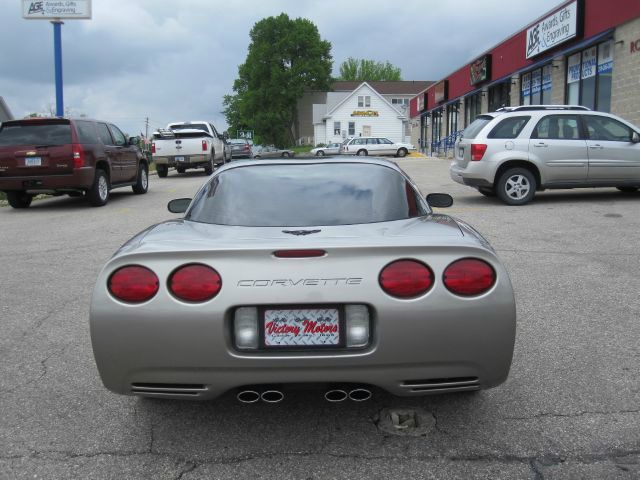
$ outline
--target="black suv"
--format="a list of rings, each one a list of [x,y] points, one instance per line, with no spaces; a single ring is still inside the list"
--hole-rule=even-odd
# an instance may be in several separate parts
[[[27,208],[31,203],[33,196],[42,193],[58,195],[65,194],[72,196],[84,195],[92,206],[104,206],[107,202],[111,188],[131,186],[135,194],[145,194],[148,189],[148,162],[138,147],[136,138],[127,139],[120,129],[111,123],[86,119],[46,118],[36,118],[3,122],[0,128],[0,190],[5,192],[10,205],[15,208]]]

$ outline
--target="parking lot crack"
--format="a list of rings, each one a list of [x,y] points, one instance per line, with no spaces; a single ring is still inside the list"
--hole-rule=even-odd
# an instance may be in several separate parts
[[[0,396],[10,395],[19,390],[27,386],[40,381],[48,374],[48,369],[47,362],[52,358],[56,356],[62,355],[66,349],[71,345],[69,344],[62,348],[54,351],[45,358],[39,362],[40,366],[41,372],[38,376],[11,388],[7,390],[0,391]]]
[[[583,411],[571,413],[559,413],[545,412],[527,416],[514,416],[502,417],[506,420],[529,420],[543,418],[573,418],[590,415],[604,415],[627,414],[633,414],[640,413],[639,409],[634,410],[603,411]]]
[[[197,464],[193,462],[187,462],[179,473],[175,480],[179,480],[183,479],[184,475],[193,471],[198,467],[198,464]]]

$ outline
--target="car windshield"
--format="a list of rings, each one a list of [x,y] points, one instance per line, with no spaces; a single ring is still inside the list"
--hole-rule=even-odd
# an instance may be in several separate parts
[[[186,218],[193,221],[221,225],[279,227],[283,226],[298,227],[361,224],[399,220],[420,216],[428,213],[418,194],[408,181],[396,170],[382,165],[351,163],[325,163],[327,164],[257,165],[235,168],[222,172],[211,179],[198,194]]]
[[[463,132],[461,138],[472,139],[476,137],[483,128],[486,125],[494,118],[489,115],[481,115],[476,118]]]
[[[22,145],[31,146],[59,146],[73,143],[71,142],[71,128],[69,122],[63,123],[32,123],[4,124],[0,130],[0,146]]]

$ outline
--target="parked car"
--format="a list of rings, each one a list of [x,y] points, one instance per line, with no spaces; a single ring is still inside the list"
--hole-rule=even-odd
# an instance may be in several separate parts
[[[263,146],[255,147],[254,145],[253,152],[253,157],[257,159],[264,158],[287,158],[295,156],[295,151],[289,149],[279,148],[272,146]]]
[[[393,155],[399,157],[404,157],[410,152],[416,151],[415,146],[405,143],[393,142],[387,138],[383,137],[356,137],[346,139],[342,144],[340,151],[341,154],[364,156],[371,155]]]
[[[206,175],[211,175],[215,167],[223,164],[227,161],[229,148],[226,144],[224,134],[220,134],[211,123],[204,121],[192,121],[190,122],[176,122],[168,124],[165,129],[160,129],[153,133],[152,154],[159,177],[163,178],[167,176],[169,167],[175,167],[178,173],[183,173],[188,169],[203,168]]]
[[[598,187],[615,187],[624,192],[636,192],[640,186],[640,129],[628,122],[611,114],[593,111],[581,106],[558,105],[550,106],[541,105],[506,108],[477,117],[464,131],[455,148],[455,157],[450,168],[450,175],[456,182],[476,188],[481,193],[488,196],[497,195],[505,204],[522,205],[532,200],[536,192],[548,189]]]
[[[15,208],[26,208],[30,206],[33,197],[39,194],[68,195],[73,196],[84,195],[92,206],[102,206],[108,202],[110,189],[131,186],[135,194],[145,194],[148,189],[148,162],[138,147],[138,137],[126,138],[120,129],[111,123],[91,119],[47,118],[4,121],[0,128],[0,190],[6,193],[9,204]]]
[[[309,161],[300,160],[230,163],[217,170],[191,199],[171,200],[168,210],[185,216],[152,226],[123,245],[100,271],[91,301],[90,326],[94,356],[104,385],[113,392],[161,398],[208,399],[233,390],[241,402],[281,401],[286,389],[299,385],[320,388],[328,401],[367,400],[376,386],[401,397],[484,389],[497,386],[507,379],[514,348],[516,313],[513,290],[506,270],[486,240],[467,224],[433,212],[431,206],[446,207],[453,201],[446,193],[422,196],[413,182],[392,162],[381,159],[332,159]]]
[[[340,153],[341,143],[331,143],[323,147],[318,147],[311,149],[310,153],[314,154],[316,156],[335,155]]]
[[[238,138],[234,139],[229,139],[228,142],[231,148],[231,158],[252,158],[252,149],[250,144],[248,140],[243,138]]]

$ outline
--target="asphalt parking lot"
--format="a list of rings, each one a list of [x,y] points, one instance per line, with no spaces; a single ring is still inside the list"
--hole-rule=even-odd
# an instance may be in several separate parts
[[[614,189],[559,190],[540,193],[530,205],[512,208],[449,180],[447,160],[407,158],[398,161],[425,193],[448,192],[455,198],[453,207],[440,210],[473,224],[492,244],[509,270],[517,297],[518,325],[513,365],[508,381],[498,388],[478,393],[405,399],[378,393],[370,402],[330,404],[314,393],[295,393],[278,404],[241,405],[231,396],[205,403],[158,401],[118,396],[104,390],[93,361],[88,324],[89,299],[100,267],[125,240],[152,223],[176,217],[165,209],[168,199],[191,196],[206,177],[198,170],[179,175],[172,171],[166,179],[151,176],[149,194],[135,197],[128,189],[114,190],[108,206],[91,209],[82,198],[58,197],[35,202],[27,211],[0,208],[0,312],[3,327],[0,346],[0,479],[242,478],[275,479],[375,478],[389,479],[498,478],[511,479],[640,478],[640,194],[622,194]],[[409,412],[417,418],[418,428],[395,429],[388,424],[388,410]]]

